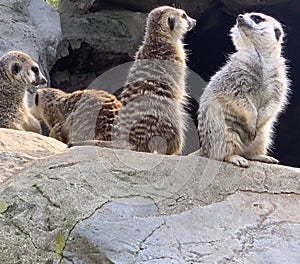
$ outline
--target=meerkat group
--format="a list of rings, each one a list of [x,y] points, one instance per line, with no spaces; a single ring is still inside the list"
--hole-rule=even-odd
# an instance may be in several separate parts
[[[184,147],[187,114],[185,110],[187,58],[183,42],[185,35],[196,26],[196,20],[189,17],[184,10],[166,6],[153,9],[148,15],[143,43],[136,53],[134,62],[129,71],[126,83],[119,100],[113,95],[101,90],[89,90],[77,91],[69,94],[53,88],[42,88],[37,91],[34,98],[34,105],[30,112],[25,100],[26,88],[31,85],[45,84],[46,80],[35,62],[26,54],[16,51],[5,54],[0,60],[0,127],[32,131],[40,133],[41,128],[38,120],[43,120],[50,130],[50,136],[69,144],[74,145],[86,142],[92,142],[99,146],[114,141],[126,142],[129,149],[137,151],[172,155],[181,154]],[[246,13],[237,17],[236,23],[231,30],[231,35],[236,51],[222,68],[211,78],[200,99],[198,114],[198,128],[200,145],[199,154],[206,157],[229,162],[241,167],[248,167],[248,160],[253,160],[270,163],[279,163],[268,154],[272,141],[274,124],[287,103],[289,84],[285,62],[281,54],[281,50],[284,34],[281,24],[272,17],[259,13]]]

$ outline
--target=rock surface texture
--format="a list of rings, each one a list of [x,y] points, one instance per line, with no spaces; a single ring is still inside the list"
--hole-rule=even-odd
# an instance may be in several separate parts
[[[28,132],[12,130],[8,129],[0,128],[0,169],[1,167],[0,176],[0,183],[4,182],[7,178],[14,176],[28,166],[32,166],[37,159],[52,155],[66,150],[67,147],[68,146],[60,142],[51,138],[40,135],[32,132]]]
[[[53,155],[36,160],[28,165],[23,164],[17,166],[13,175],[0,185],[0,263],[162,263],[298,263],[300,248],[300,215],[298,210],[300,199],[300,169],[251,162],[249,169],[243,169],[227,164],[195,156],[168,156],[94,147],[75,147]],[[32,140],[39,141],[41,137],[28,132],[21,141],[15,141],[15,149],[19,149],[19,155],[26,155],[32,148]],[[1,138],[2,145],[12,145],[12,138],[17,138],[19,132],[10,131],[10,136]]]

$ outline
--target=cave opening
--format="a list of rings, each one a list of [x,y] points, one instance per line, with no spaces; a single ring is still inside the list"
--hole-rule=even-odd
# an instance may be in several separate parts
[[[200,15],[197,19],[197,25],[195,29],[188,34],[185,42],[189,51],[189,56],[188,65],[189,69],[198,75],[207,82],[212,75],[225,63],[228,55],[234,52],[234,48],[229,35],[230,28],[234,25],[236,16],[240,13],[253,11],[265,13],[274,17],[284,24],[284,28],[286,35],[283,53],[288,61],[289,68],[289,76],[291,80],[291,93],[288,106],[286,110],[280,117],[278,123],[275,128],[273,149],[271,153],[274,157],[280,160],[281,164],[300,167],[300,160],[298,152],[300,148],[300,124],[299,120],[300,110],[300,92],[297,86],[300,81],[300,75],[296,73],[300,70],[299,60],[300,54],[299,50],[300,44],[300,19],[298,12],[300,9],[300,3],[295,0],[269,6],[263,5],[248,7],[239,6],[239,8],[234,10],[230,9],[219,1],[214,1],[210,8]],[[87,88],[91,82],[101,74],[110,69],[116,66],[133,60],[126,54],[103,53],[87,43],[83,43],[79,49],[73,49],[69,48],[69,56],[58,60],[56,64],[50,73],[52,86],[60,88],[67,92]],[[197,102],[199,98],[198,93],[190,92]]]
[[[69,45],[68,50],[69,55],[58,60],[52,69],[50,73],[50,78],[52,87],[58,88],[66,92],[72,92],[76,90],[85,89],[89,86],[92,81],[105,72],[109,69],[132,60],[127,54],[119,53],[106,52],[100,51],[94,45],[90,45],[83,42],[78,49],[74,49]]]

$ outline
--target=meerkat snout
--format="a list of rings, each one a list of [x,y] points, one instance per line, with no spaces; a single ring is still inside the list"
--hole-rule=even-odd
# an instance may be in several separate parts
[[[31,72],[32,71],[34,75],[34,79],[32,83],[35,86],[42,85],[47,83],[47,81],[43,74],[41,72],[38,66],[32,66],[31,68]]]
[[[196,26],[196,22],[197,22],[195,19],[191,18],[188,20],[188,26],[189,24],[188,31],[190,31]]]

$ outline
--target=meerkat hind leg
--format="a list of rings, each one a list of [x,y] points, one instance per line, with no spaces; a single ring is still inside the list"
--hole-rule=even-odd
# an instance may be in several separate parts
[[[50,130],[49,137],[50,137],[54,138],[60,141],[64,142],[64,139],[61,131],[62,127],[60,123],[58,123]]]
[[[270,156],[266,155],[254,155],[256,156],[246,157],[250,160],[254,161],[258,161],[266,163],[276,164],[280,163],[278,162],[280,161]]]
[[[247,159],[246,159],[243,157],[239,155],[231,155],[226,157],[225,156],[224,161],[226,161],[235,165],[239,167],[248,168],[249,166]]]
[[[24,130],[34,132],[40,134],[42,134],[42,131],[40,123],[34,116],[30,114],[28,117],[28,121],[23,125]]]

